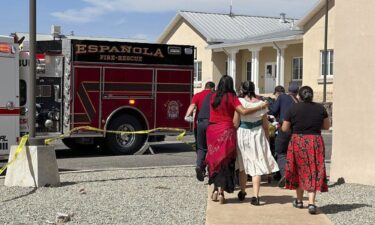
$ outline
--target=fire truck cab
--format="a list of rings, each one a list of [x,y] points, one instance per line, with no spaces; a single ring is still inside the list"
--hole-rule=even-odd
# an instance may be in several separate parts
[[[37,46],[36,107],[36,129],[37,135],[50,136],[62,134],[68,134],[71,129],[82,126],[89,126],[103,130],[132,131],[147,130],[160,127],[191,129],[191,124],[184,121],[184,114],[189,106],[193,91],[193,76],[194,46],[169,45],[144,43],[67,39],[48,41],[38,41]],[[81,130],[70,135],[62,141],[71,149],[82,148],[94,148],[98,146],[115,154],[133,154],[146,146],[149,135],[165,135],[169,132],[146,134],[115,134],[104,132]],[[20,51],[20,73],[21,100],[24,99],[21,105],[21,134],[28,132],[27,121],[27,113],[30,106],[27,101],[26,91],[29,77],[28,72],[28,51]],[[13,87],[18,87],[18,75],[12,83]],[[1,83],[6,88],[12,86],[9,82]],[[18,55],[16,51],[12,56],[18,62]],[[18,103],[14,103],[14,108],[18,108]],[[16,94],[19,91],[12,89]],[[10,101],[18,102],[18,99]]]

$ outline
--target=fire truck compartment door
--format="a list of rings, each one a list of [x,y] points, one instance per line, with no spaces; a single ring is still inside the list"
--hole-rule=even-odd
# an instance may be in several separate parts
[[[165,69],[157,70],[157,79],[156,88],[157,92],[156,103],[156,108],[155,112],[156,118],[156,127],[172,127],[189,129],[190,124],[184,121],[184,116],[187,109],[190,104],[190,102],[192,95],[192,84],[193,76],[191,70],[183,69],[177,69],[171,70]]]
[[[19,105],[19,79],[18,58],[15,54],[6,56],[0,55],[0,79],[1,77],[0,86],[0,128],[0,155],[5,155],[9,154],[9,150],[11,145],[15,145],[18,137],[19,137],[19,112],[20,114]]]
[[[101,69],[100,67],[83,67],[76,66],[74,69],[74,90],[73,119],[74,127],[88,125],[93,127],[100,128],[100,123],[99,125],[100,117],[100,91]]]

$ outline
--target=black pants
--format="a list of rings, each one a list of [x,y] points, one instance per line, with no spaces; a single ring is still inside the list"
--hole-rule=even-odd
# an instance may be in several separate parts
[[[204,162],[206,157],[207,151],[207,147],[206,132],[208,125],[209,122],[208,119],[200,119],[199,121],[198,119],[197,130],[196,142],[197,144],[197,155],[196,166],[201,168],[203,171],[205,168],[205,164]]]
[[[285,175],[285,171],[286,157],[288,146],[291,136],[291,132],[284,132],[280,129],[277,136],[276,135],[275,146],[275,150],[277,157],[277,161],[281,176],[283,176]]]

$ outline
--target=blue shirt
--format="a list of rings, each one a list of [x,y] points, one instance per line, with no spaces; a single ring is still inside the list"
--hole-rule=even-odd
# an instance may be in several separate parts
[[[271,110],[271,114],[279,118],[279,122],[282,123],[285,117],[286,113],[291,107],[291,106],[295,104],[295,101],[294,101],[292,96],[285,94],[281,94],[273,104],[272,103]]]

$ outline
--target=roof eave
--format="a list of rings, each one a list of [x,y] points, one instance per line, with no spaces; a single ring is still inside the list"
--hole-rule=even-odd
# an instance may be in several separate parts
[[[303,18],[298,21],[296,25],[301,28],[303,28],[306,23],[317,13],[325,6],[325,0],[319,0],[319,2],[306,14]]]
[[[297,34],[299,35],[294,35],[282,38],[273,38],[260,40],[254,41],[250,41],[234,43],[226,44],[225,43],[221,44],[210,45],[205,48],[209,49],[213,49],[212,50],[216,49],[232,47],[238,47],[248,45],[256,45],[269,43],[276,42],[285,41],[302,40],[303,38],[303,34]]]

